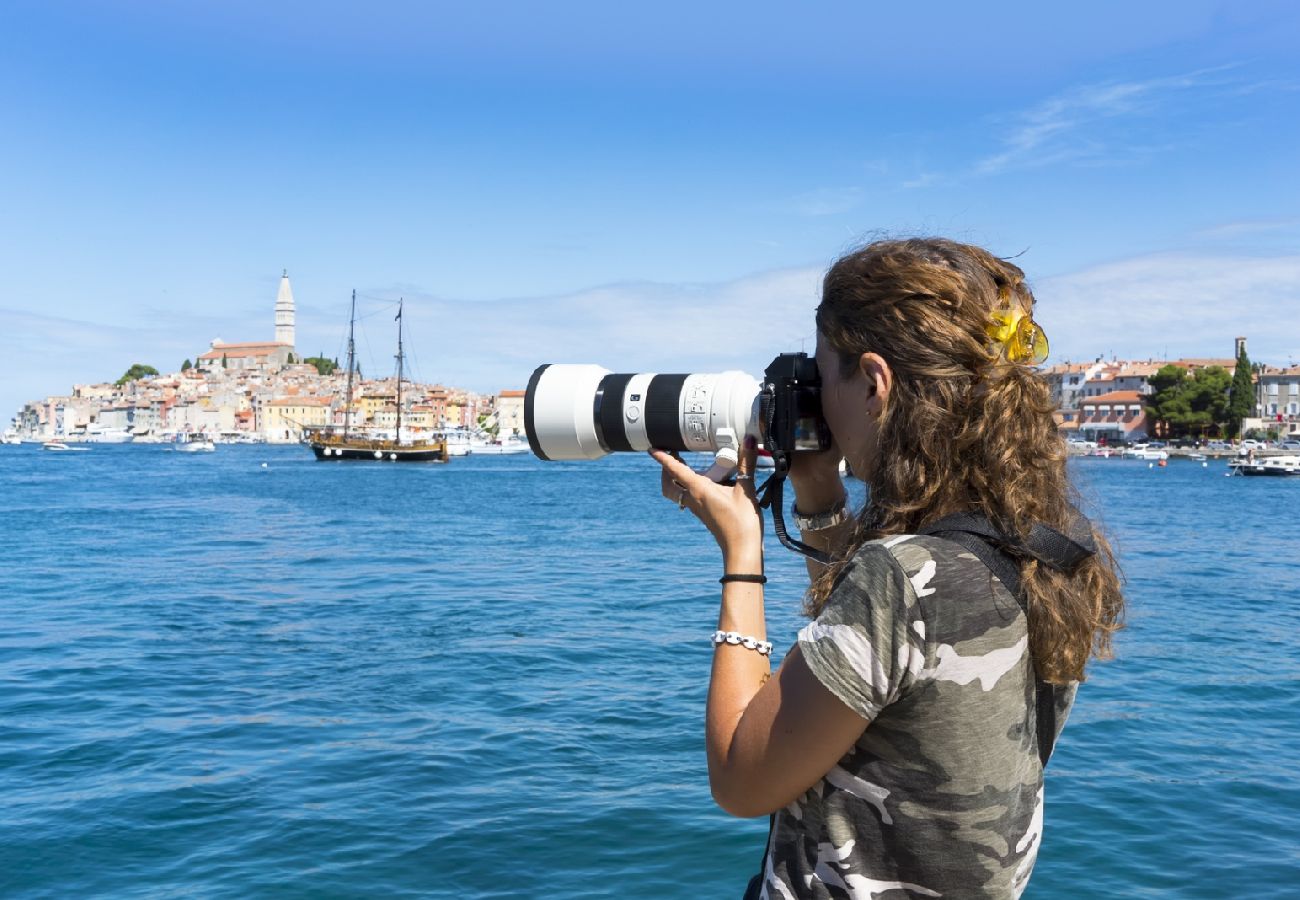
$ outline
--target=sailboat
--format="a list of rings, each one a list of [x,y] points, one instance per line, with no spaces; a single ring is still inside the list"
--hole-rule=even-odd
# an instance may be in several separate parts
[[[444,437],[402,439],[402,384],[404,371],[404,355],[402,333],[402,301],[396,319],[398,324],[396,398],[396,426],[391,437],[369,433],[352,427],[353,394],[355,366],[355,291],[353,291],[349,326],[346,401],[343,427],[340,434],[329,427],[307,430],[305,436],[317,460],[351,460],[431,462],[447,462],[449,458],[447,443]]]

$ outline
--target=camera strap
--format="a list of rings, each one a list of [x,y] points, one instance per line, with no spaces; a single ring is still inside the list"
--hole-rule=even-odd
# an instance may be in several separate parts
[[[783,460],[777,459],[777,468],[758,491],[758,506],[771,510],[774,531],[782,545],[815,561],[824,565],[832,562],[832,557],[824,552],[790,536],[785,525],[783,510],[783,486],[788,465],[783,467]]]
[[[1003,584],[1028,616],[1028,602],[1023,593],[1018,558],[1029,557],[1069,575],[1085,560],[1097,553],[1089,521],[1076,511],[1068,535],[1040,523],[1034,525],[1025,541],[1016,540],[997,529],[986,516],[974,513],[957,513],[931,523],[920,530],[921,534],[937,536],[961,545],[983,563]],[[1052,753],[1057,732],[1056,719],[1057,687],[1035,676],[1036,704],[1036,736],[1040,763],[1045,767]]]

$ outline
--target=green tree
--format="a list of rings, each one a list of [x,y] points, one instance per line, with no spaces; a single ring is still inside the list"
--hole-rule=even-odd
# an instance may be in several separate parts
[[[223,369],[228,368],[228,360],[227,355],[223,353],[221,362]]]
[[[194,367],[189,359],[185,359],[180,367],[180,371],[184,372],[189,370]]]
[[[1226,427],[1228,436],[1235,438],[1240,430],[1243,419],[1254,416],[1255,410],[1255,389],[1253,381],[1251,364],[1244,347],[1237,360],[1232,380],[1228,402]]]
[[[151,366],[135,363],[114,383],[119,387],[131,381],[134,381],[144,377],[155,376],[159,374],[158,370]]]
[[[311,357],[307,357],[303,362],[313,365],[321,376],[326,376],[332,374],[338,367],[337,361],[326,358],[321,355]]]
[[[1149,414],[1153,419],[1164,423],[1170,437],[1182,437],[1194,434],[1202,436],[1228,420],[1228,390],[1232,380],[1226,370],[1218,365],[1197,370],[1191,377],[1179,366],[1169,365],[1162,368],[1149,380],[1154,392],[1147,404]]]
[[[286,364],[294,364],[296,361],[294,354],[291,352],[287,354]]]

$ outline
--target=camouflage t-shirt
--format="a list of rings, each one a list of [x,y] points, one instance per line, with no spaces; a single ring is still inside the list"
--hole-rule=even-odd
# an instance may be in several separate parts
[[[777,813],[764,862],[762,898],[1015,897],[1024,889],[1038,853],[1042,822],[1043,776],[1036,744],[1035,688],[1025,615],[1013,597],[977,558],[955,543],[931,536],[903,536],[865,544],[855,555],[818,618],[799,632],[799,646],[812,672],[833,694],[871,722],[848,754],[806,793]],[[1058,728],[1064,724],[1075,691],[1059,691]]]

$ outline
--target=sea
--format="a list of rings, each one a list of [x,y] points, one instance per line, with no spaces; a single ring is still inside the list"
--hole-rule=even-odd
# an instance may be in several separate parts
[[[304,446],[221,446],[212,454],[173,453],[162,446],[96,445],[67,454],[0,445],[0,897],[131,897],[738,898],[759,864],[768,822],[732,818],[712,804],[704,765],[703,712],[718,598],[719,553],[701,524],[660,496],[658,466],[643,454],[619,454],[594,462],[544,462],[530,456],[457,458],[449,465],[317,462]],[[1224,462],[1076,459],[1069,465],[1087,507],[1111,533],[1127,579],[1129,612],[1112,661],[1094,663],[1047,773],[1045,841],[1026,897],[1300,897],[1300,478],[1228,478]],[[802,562],[769,536],[768,632],[782,656],[801,625]]]

